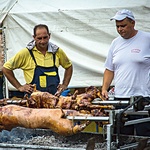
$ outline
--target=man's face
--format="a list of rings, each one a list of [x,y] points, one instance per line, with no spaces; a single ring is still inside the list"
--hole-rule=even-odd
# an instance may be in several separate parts
[[[36,33],[37,34],[33,36],[36,43],[36,45],[39,50],[42,49],[47,49],[48,47],[48,43],[50,38],[50,34],[46,32],[48,31],[44,28],[37,28]]]
[[[117,31],[123,38],[127,39],[131,38],[134,34],[134,30],[135,22],[131,20],[128,20],[127,18],[121,21],[117,21],[116,19],[116,25]]]

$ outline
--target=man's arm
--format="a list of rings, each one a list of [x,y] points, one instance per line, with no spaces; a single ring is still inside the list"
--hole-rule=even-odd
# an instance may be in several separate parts
[[[21,92],[23,92],[32,93],[34,89],[34,86],[30,84],[21,85],[17,79],[16,78],[13,71],[8,69],[4,67],[3,66],[2,71],[3,73],[11,84],[18,90]]]
[[[63,83],[58,85],[58,89],[56,93],[55,94],[56,96],[60,96],[61,92],[65,90],[68,86],[72,76],[73,71],[73,67],[72,64],[69,68],[65,69],[63,81]]]
[[[16,79],[14,74],[12,70],[6,69],[8,68],[3,67],[2,69],[3,73],[11,84],[17,89],[21,86],[21,85],[17,79]]]
[[[63,82],[62,84],[66,86],[67,89],[67,85],[68,86],[72,76],[73,69],[72,64],[69,68],[65,69],[64,77]]]
[[[107,99],[108,98],[108,94],[107,90],[108,90],[114,77],[114,72],[107,69],[104,71],[103,83],[102,88],[102,95]]]

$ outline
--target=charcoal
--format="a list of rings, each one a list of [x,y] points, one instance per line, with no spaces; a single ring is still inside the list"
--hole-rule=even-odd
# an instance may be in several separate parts
[[[10,135],[9,131],[5,130],[3,130],[0,134],[0,142],[5,142],[10,141],[11,137],[10,139]]]
[[[46,129],[28,129],[20,127],[16,127],[18,128],[14,128],[10,131],[4,130],[1,132],[0,133],[0,143],[19,144],[32,145],[49,146],[53,147],[78,148],[86,149],[86,148],[88,141],[91,137],[95,138],[95,150],[101,149],[102,150],[106,150],[106,143],[105,139],[103,139],[102,135],[98,134],[88,133],[81,133],[83,132],[70,136],[66,137],[59,135],[55,133],[50,130]]]
[[[94,150],[107,150],[107,144],[106,137],[105,135],[105,139],[102,134],[96,133],[92,133],[82,132],[71,136],[67,136],[65,137],[57,134],[48,129],[29,129],[18,127],[16,128],[14,128],[10,131],[4,130],[0,132],[0,146],[1,148],[1,143],[4,144],[2,143],[14,144],[31,145],[31,147],[35,145],[42,146],[56,147],[69,148],[77,148],[86,149],[88,145],[89,140],[93,138],[94,138]],[[127,144],[137,142],[142,138],[137,137],[121,136],[121,143]],[[117,148],[116,142],[112,142],[111,146],[112,150],[116,150],[116,146]],[[116,136],[114,136],[112,137],[113,141],[116,141]],[[133,149],[131,150],[136,150],[134,149]]]

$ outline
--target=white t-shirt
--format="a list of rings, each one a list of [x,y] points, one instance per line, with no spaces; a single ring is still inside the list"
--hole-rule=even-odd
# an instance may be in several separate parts
[[[113,40],[109,50],[108,55],[106,59],[105,66],[108,70],[114,71],[114,77],[115,93],[115,97],[120,97],[142,96],[150,96],[150,33],[141,31],[137,31],[139,32],[133,37],[129,39],[125,39],[120,36]]]

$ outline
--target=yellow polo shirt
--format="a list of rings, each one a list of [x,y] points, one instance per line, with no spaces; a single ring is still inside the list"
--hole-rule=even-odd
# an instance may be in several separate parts
[[[34,63],[33,59],[30,54],[27,48],[25,48],[20,51],[14,56],[6,62],[5,61],[4,67],[8,69],[12,70],[20,68],[22,69],[24,73],[24,77],[26,81],[26,83],[30,83],[32,81],[34,73],[35,65],[35,61]],[[49,52],[46,52],[45,57],[35,46],[32,50],[37,63],[37,65],[45,67],[52,67],[53,65],[53,54]],[[68,57],[67,56],[61,48],[60,47],[56,53],[55,64],[58,68],[61,64],[62,67],[66,69],[70,67],[72,64]]]

